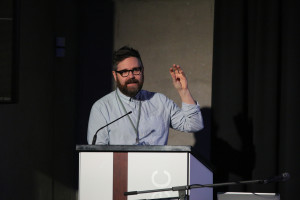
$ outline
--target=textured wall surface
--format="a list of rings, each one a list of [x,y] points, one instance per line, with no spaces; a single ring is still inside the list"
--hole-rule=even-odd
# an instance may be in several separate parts
[[[181,102],[178,93],[173,87],[169,71],[169,67],[173,64],[178,64],[182,66],[189,80],[189,87],[193,96],[199,103],[202,108],[211,106],[211,85],[212,63],[213,31],[213,24],[214,0],[192,0],[188,1],[182,0],[151,0],[143,1],[135,0],[129,1],[115,0],[115,25],[114,48],[117,49],[125,45],[129,45],[139,50],[142,57],[145,68],[145,78],[144,89],[152,91],[160,92],[172,99],[181,107]],[[168,145],[192,145],[195,143],[193,134],[186,134],[171,130]]]

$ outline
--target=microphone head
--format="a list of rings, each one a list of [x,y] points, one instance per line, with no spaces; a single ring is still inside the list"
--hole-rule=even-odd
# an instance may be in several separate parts
[[[290,178],[290,174],[287,172],[283,173],[282,173],[281,177],[282,175],[282,181],[286,181]]]
[[[277,176],[276,176],[263,180],[263,183],[266,184],[274,182],[278,182],[287,181],[290,177],[289,173],[287,172],[281,174]]]

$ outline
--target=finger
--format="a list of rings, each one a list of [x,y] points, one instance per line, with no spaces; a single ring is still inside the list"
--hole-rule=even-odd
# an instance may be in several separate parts
[[[173,67],[173,71],[176,75],[177,74],[179,73],[177,65],[173,64],[172,69]]]
[[[175,72],[173,68],[171,67],[169,70],[171,76],[174,81],[176,78]]]
[[[173,64],[172,69],[175,74],[181,73],[180,72],[180,71],[178,67],[179,67],[179,65]]]
[[[173,68],[172,66],[169,70],[171,74],[174,74],[175,72],[174,66]]]
[[[185,76],[185,74],[181,67],[178,65],[177,66],[179,74],[183,74],[181,75]]]

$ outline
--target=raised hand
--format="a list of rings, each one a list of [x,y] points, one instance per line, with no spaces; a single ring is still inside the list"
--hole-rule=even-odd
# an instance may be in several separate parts
[[[189,104],[196,104],[188,88],[188,82],[184,72],[183,71],[179,65],[173,64],[173,65],[169,70],[170,74],[172,78],[173,84],[175,88],[178,92],[181,98],[182,102]]]
[[[187,79],[183,71],[179,65],[172,64],[174,65],[169,69],[172,79],[174,87],[178,90],[184,89],[188,89],[188,84]]]

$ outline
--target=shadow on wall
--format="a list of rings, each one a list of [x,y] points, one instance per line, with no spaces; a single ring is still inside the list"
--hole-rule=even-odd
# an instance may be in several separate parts
[[[193,147],[202,158],[209,163],[210,163],[211,157],[210,153],[211,151],[211,108],[207,107],[203,107],[205,108],[201,108],[201,112],[203,117],[204,128],[200,131],[194,134],[195,142],[194,146]]]
[[[255,148],[253,142],[253,124],[252,120],[242,113],[236,115],[233,120],[237,129],[237,133],[240,139],[241,147],[239,150],[231,146],[230,143],[225,140],[218,137],[218,126],[213,120],[212,129],[212,162],[216,169],[214,173],[214,182],[217,183],[229,182],[229,175],[233,174],[238,176],[244,180],[250,180],[252,177],[252,172],[254,168],[255,164],[255,157],[256,159]],[[228,191],[228,187],[223,187],[215,190],[215,192],[224,192]],[[232,135],[236,133],[231,133]],[[231,138],[226,138],[229,140]],[[245,187],[246,185],[242,186]]]
[[[230,174],[234,174],[240,177],[245,180],[250,180],[252,177],[252,172],[254,168],[255,164],[255,153],[253,141],[253,127],[252,120],[248,119],[245,115],[241,113],[234,117],[234,121],[241,144],[241,150],[236,149],[228,142],[217,135],[219,130],[218,125],[214,121],[212,117],[212,111],[210,107],[205,107],[201,109],[203,117],[205,127],[200,131],[194,134],[195,139],[195,143],[194,148],[205,160],[212,164],[213,171],[214,175],[214,183],[219,183],[228,182]],[[224,192],[228,191],[228,187],[214,188],[214,193],[220,192]],[[231,138],[226,138],[229,140]]]

